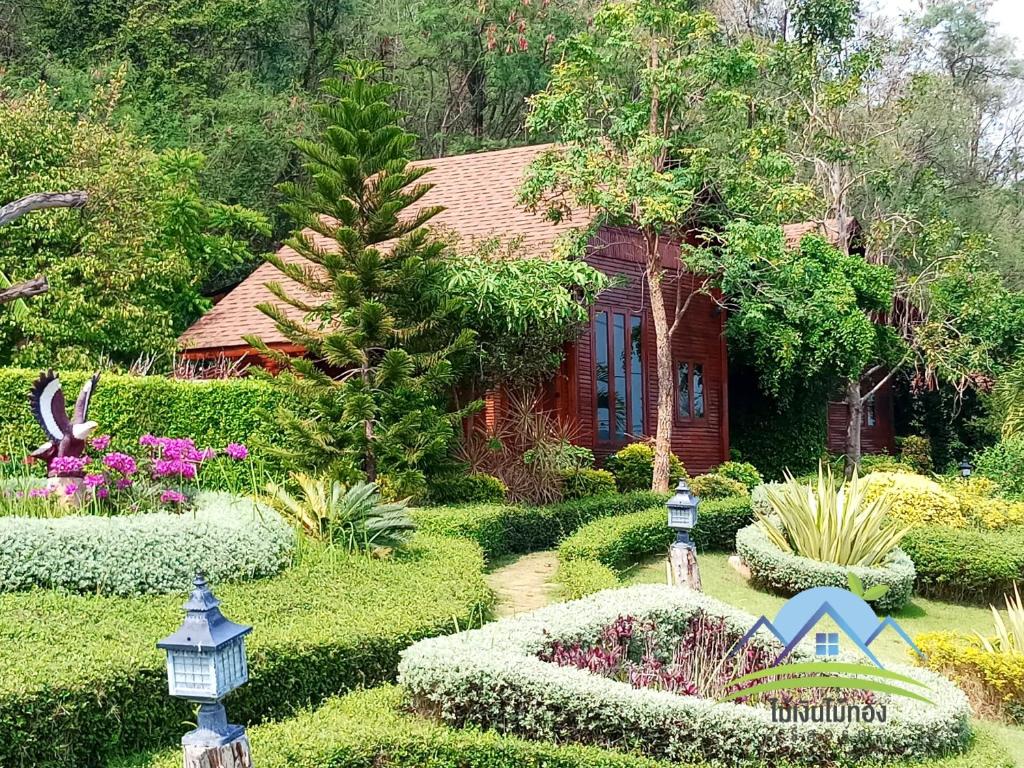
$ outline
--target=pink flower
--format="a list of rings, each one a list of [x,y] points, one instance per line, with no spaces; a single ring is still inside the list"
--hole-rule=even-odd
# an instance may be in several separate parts
[[[134,458],[124,453],[113,452],[106,455],[103,460],[104,465],[118,472],[127,477],[137,473],[137,465]]]
[[[64,491],[66,496],[73,496],[78,490],[78,485],[74,483],[70,483],[66,485]]]
[[[106,477],[102,474],[87,474],[84,479],[85,485],[89,487],[96,488],[105,484],[106,482]]]
[[[94,437],[90,440],[90,444],[93,449],[99,451],[105,451],[108,447],[111,441],[111,436],[107,435],[102,435]]]
[[[33,498],[44,498],[49,496],[51,491],[50,487],[36,487],[30,489],[28,495]]]
[[[247,457],[249,453],[247,448],[245,445],[238,443],[229,443],[224,450],[225,454],[231,458],[238,461],[243,460]]]
[[[87,457],[59,456],[51,460],[49,467],[49,471],[54,474],[61,475],[73,475],[82,472],[91,460]]]
[[[153,462],[152,474],[154,478],[158,478],[174,476],[189,479],[194,479],[197,474],[196,464],[187,460],[180,458],[172,459],[158,459]]]
[[[109,495],[109,490],[105,487],[98,487],[95,491],[96,497],[100,499],[106,499]]]
[[[151,434],[145,434],[139,438],[139,444],[143,446],[154,447],[159,446],[159,438]]]
[[[114,487],[118,490],[124,490],[132,486],[133,482],[131,478],[125,477],[117,480]]]
[[[184,494],[178,491],[171,489],[166,489],[161,495],[159,500],[163,503],[171,503],[180,504],[185,502],[186,498]]]

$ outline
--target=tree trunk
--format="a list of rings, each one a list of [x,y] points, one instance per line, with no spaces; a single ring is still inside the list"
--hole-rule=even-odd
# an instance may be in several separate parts
[[[206,747],[191,745],[184,745],[184,768],[253,768],[251,752],[247,737],[243,735],[228,744],[218,747]]]
[[[6,303],[42,294],[48,291],[49,286],[45,277],[41,276],[16,284],[0,291],[0,304]]]
[[[852,379],[847,383],[846,400],[848,415],[844,460],[844,474],[847,479],[851,478],[861,459],[861,437],[863,402],[860,379]]]
[[[81,208],[88,202],[88,194],[82,191],[51,193],[47,192],[31,194],[0,207],[0,226],[7,224],[25,214],[35,210],[55,208]]]
[[[653,243],[648,243],[647,263],[645,272],[651,299],[651,307],[655,332],[658,392],[655,452],[651,487],[653,492],[668,492],[669,486],[671,439],[674,405],[674,378],[671,337],[661,283],[664,273],[659,252]]]

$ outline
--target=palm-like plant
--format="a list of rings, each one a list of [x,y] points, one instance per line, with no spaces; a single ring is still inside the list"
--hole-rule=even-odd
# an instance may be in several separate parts
[[[1004,595],[1007,613],[1007,619],[1005,623],[1000,613],[994,606],[990,606],[993,615],[995,635],[993,640],[979,634],[982,645],[989,652],[1003,651],[1024,653],[1024,602],[1016,584],[1014,584],[1014,595],[1012,599],[1008,594]]]
[[[757,511],[758,522],[773,542],[782,550],[820,561],[846,566],[872,566],[883,562],[896,547],[909,528],[896,525],[888,519],[890,503],[886,494],[870,502],[865,500],[863,487],[856,473],[845,483],[837,483],[830,469],[819,468],[817,485],[802,485],[787,473],[785,483],[778,487],[768,486],[766,490],[773,516]]]
[[[283,486],[273,483],[267,484],[267,501],[271,506],[315,540],[343,546],[349,551],[363,551],[378,547],[392,547],[403,544],[416,528],[407,511],[407,501],[382,504],[376,483],[362,483],[347,487],[339,481],[316,477],[303,473],[292,473],[292,478],[299,491],[295,495]]]
[[[1001,375],[993,391],[992,400],[996,412],[1002,416],[1002,437],[1009,438],[1024,433],[1024,362],[1023,360]]]

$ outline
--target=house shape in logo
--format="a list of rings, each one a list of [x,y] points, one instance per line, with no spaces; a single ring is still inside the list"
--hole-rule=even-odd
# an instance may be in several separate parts
[[[799,593],[782,606],[772,621],[762,615],[733,648],[729,655],[735,654],[748,644],[759,630],[767,630],[782,644],[783,649],[772,665],[780,665],[807,635],[813,631],[815,655],[824,659],[838,656],[844,639],[880,669],[884,667],[870,647],[885,629],[892,628],[905,643],[920,656],[920,651],[903,629],[890,616],[880,621],[868,603],[848,590],[835,587],[817,587]],[[827,617],[834,623],[839,631],[816,631],[817,624]]]

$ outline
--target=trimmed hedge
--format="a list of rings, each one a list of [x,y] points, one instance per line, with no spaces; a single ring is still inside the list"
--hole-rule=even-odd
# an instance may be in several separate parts
[[[635,442],[626,446],[607,459],[604,467],[613,474],[619,491],[625,493],[645,490],[651,487],[655,452],[653,446],[647,443]],[[669,453],[669,486],[674,487],[678,480],[686,476],[686,471],[681,461],[674,453]]]
[[[626,569],[642,557],[665,550],[674,539],[675,533],[667,527],[667,514],[663,507],[595,521],[584,526],[563,541],[559,547],[559,561],[592,560],[616,570]],[[694,542],[700,550],[719,550],[730,549],[738,530],[751,523],[752,515],[749,498],[730,498],[700,503],[697,525],[690,534]]]
[[[595,560],[587,559],[564,560],[560,558],[554,580],[557,585],[557,596],[563,600],[574,600],[599,591],[619,586],[619,575],[611,568]]]
[[[782,551],[771,541],[758,524],[753,524],[739,531],[736,536],[736,550],[750,571],[754,582],[774,592],[789,596],[813,587],[830,586],[846,589],[848,585],[848,574],[851,570],[861,579],[866,589],[882,583],[889,587],[888,592],[873,604],[879,612],[891,612],[899,609],[909,601],[913,593],[915,574],[914,562],[900,549],[894,550],[886,564],[878,567],[844,566],[822,562]]]
[[[275,575],[290,563],[296,533],[277,513],[250,500],[221,493],[202,493],[196,498],[197,510],[180,514],[171,512],[109,516],[84,515],[53,518],[0,517],[0,591],[16,591],[37,586],[71,591],[124,596],[178,592],[201,568],[214,583],[251,580]]]
[[[148,433],[177,437],[192,437],[200,447],[221,447],[232,442],[244,443],[253,447],[272,442],[277,432],[276,426],[265,419],[263,414],[276,408],[281,402],[281,392],[269,382],[251,378],[202,381],[175,380],[156,376],[132,376],[103,373],[90,405],[90,418],[98,422],[98,433],[113,436],[112,449],[137,453],[139,437]],[[40,371],[0,367],[0,452],[17,457],[43,443],[43,434],[33,418],[28,403],[30,388]],[[204,474],[203,483],[225,489],[247,482],[248,462],[225,464],[216,471]],[[59,371],[69,408],[74,401],[81,385],[90,372]],[[253,459],[271,473],[278,473],[277,463],[257,452]]]
[[[903,539],[901,547],[913,560],[917,575],[916,588],[922,596],[980,603],[1000,601],[1002,594],[1011,591],[1014,582],[1024,580],[1024,527],[1009,528],[997,531],[987,531],[971,529],[954,529],[941,526],[927,526],[910,531]]]
[[[448,473],[427,479],[429,501],[435,505],[460,504],[500,503],[504,500],[507,488],[501,480],[485,473],[462,472],[460,473]]]
[[[667,496],[648,492],[637,492],[629,494],[610,494],[568,501],[539,507],[511,505],[474,505],[458,507],[421,508],[412,510],[413,518],[422,530],[444,536],[471,539],[479,544],[488,558],[493,559],[504,555],[529,552],[550,548],[583,525],[594,519],[627,514],[656,507],[663,509]]]
[[[617,489],[615,478],[610,471],[586,468],[567,470],[562,473],[564,499],[569,500],[614,493]]]
[[[674,761],[707,761],[729,766],[774,765],[789,759],[806,765],[848,765],[863,760],[927,759],[964,751],[971,744],[970,707],[964,694],[945,678],[926,670],[896,665],[891,669],[927,685],[929,703],[896,696],[882,697],[887,709],[886,722],[806,722],[799,725],[773,722],[770,708],[669,693],[594,674],[587,670],[542,661],[537,653],[558,643],[588,643],[623,616],[656,621],[663,638],[675,635],[692,622],[704,616],[722,620],[729,635],[741,637],[755,624],[756,618],[698,592],[665,586],[648,585],[605,591],[574,602],[558,604],[454,635],[421,641],[403,652],[398,675],[416,710],[429,713],[456,727],[470,724],[537,739],[611,747]],[[765,630],[750,638],[753,644],[778,651],[778,641]],[[814,659],[812,645],[800,643],[789,658],[797,662]]]
[[[355,692],[332,700],[313,712],[304,712],[292,719],[257,726],[248,733],[255,761],[259,768],[442,768],[685,768],[684,764],[663,762],[610,750],[569,744],[563,745],[504,736],[491,731],[448,728],[404,712],[402,689],[388,686],[372,690]],[[1014,768],[1015,762],[990,727],[978,722],[975,726],[975,738],[969,752],[924,763],[914,763],[915,768]],[[110,768],[181,768],[180,748],[149,755],[141,755],[113,764]],[[771,768],[788,768],[787,764],[775,762]]]
[[[359,555],[311,556],[280,576],[244,584],[214,585],[227,617],[255,626],[249,644],[250,682],[231,696],[230,711],[233,722],[248,723],[285,716],[352,687],[375,685],[393,679],[400,651],[416,640],[476,623],[488,611],[493,597],[484,580],[482,552],[472,543],[420,535],[388,561]],[[164,655],[153,643],[180,626],[184,594],[133,598],[82,596],[38,590],[0,595],[0,765],[9,768],[86,768],[104,765],[111,756],[154,746],[176,744],[193,713],[189,704],[168,698]]]

